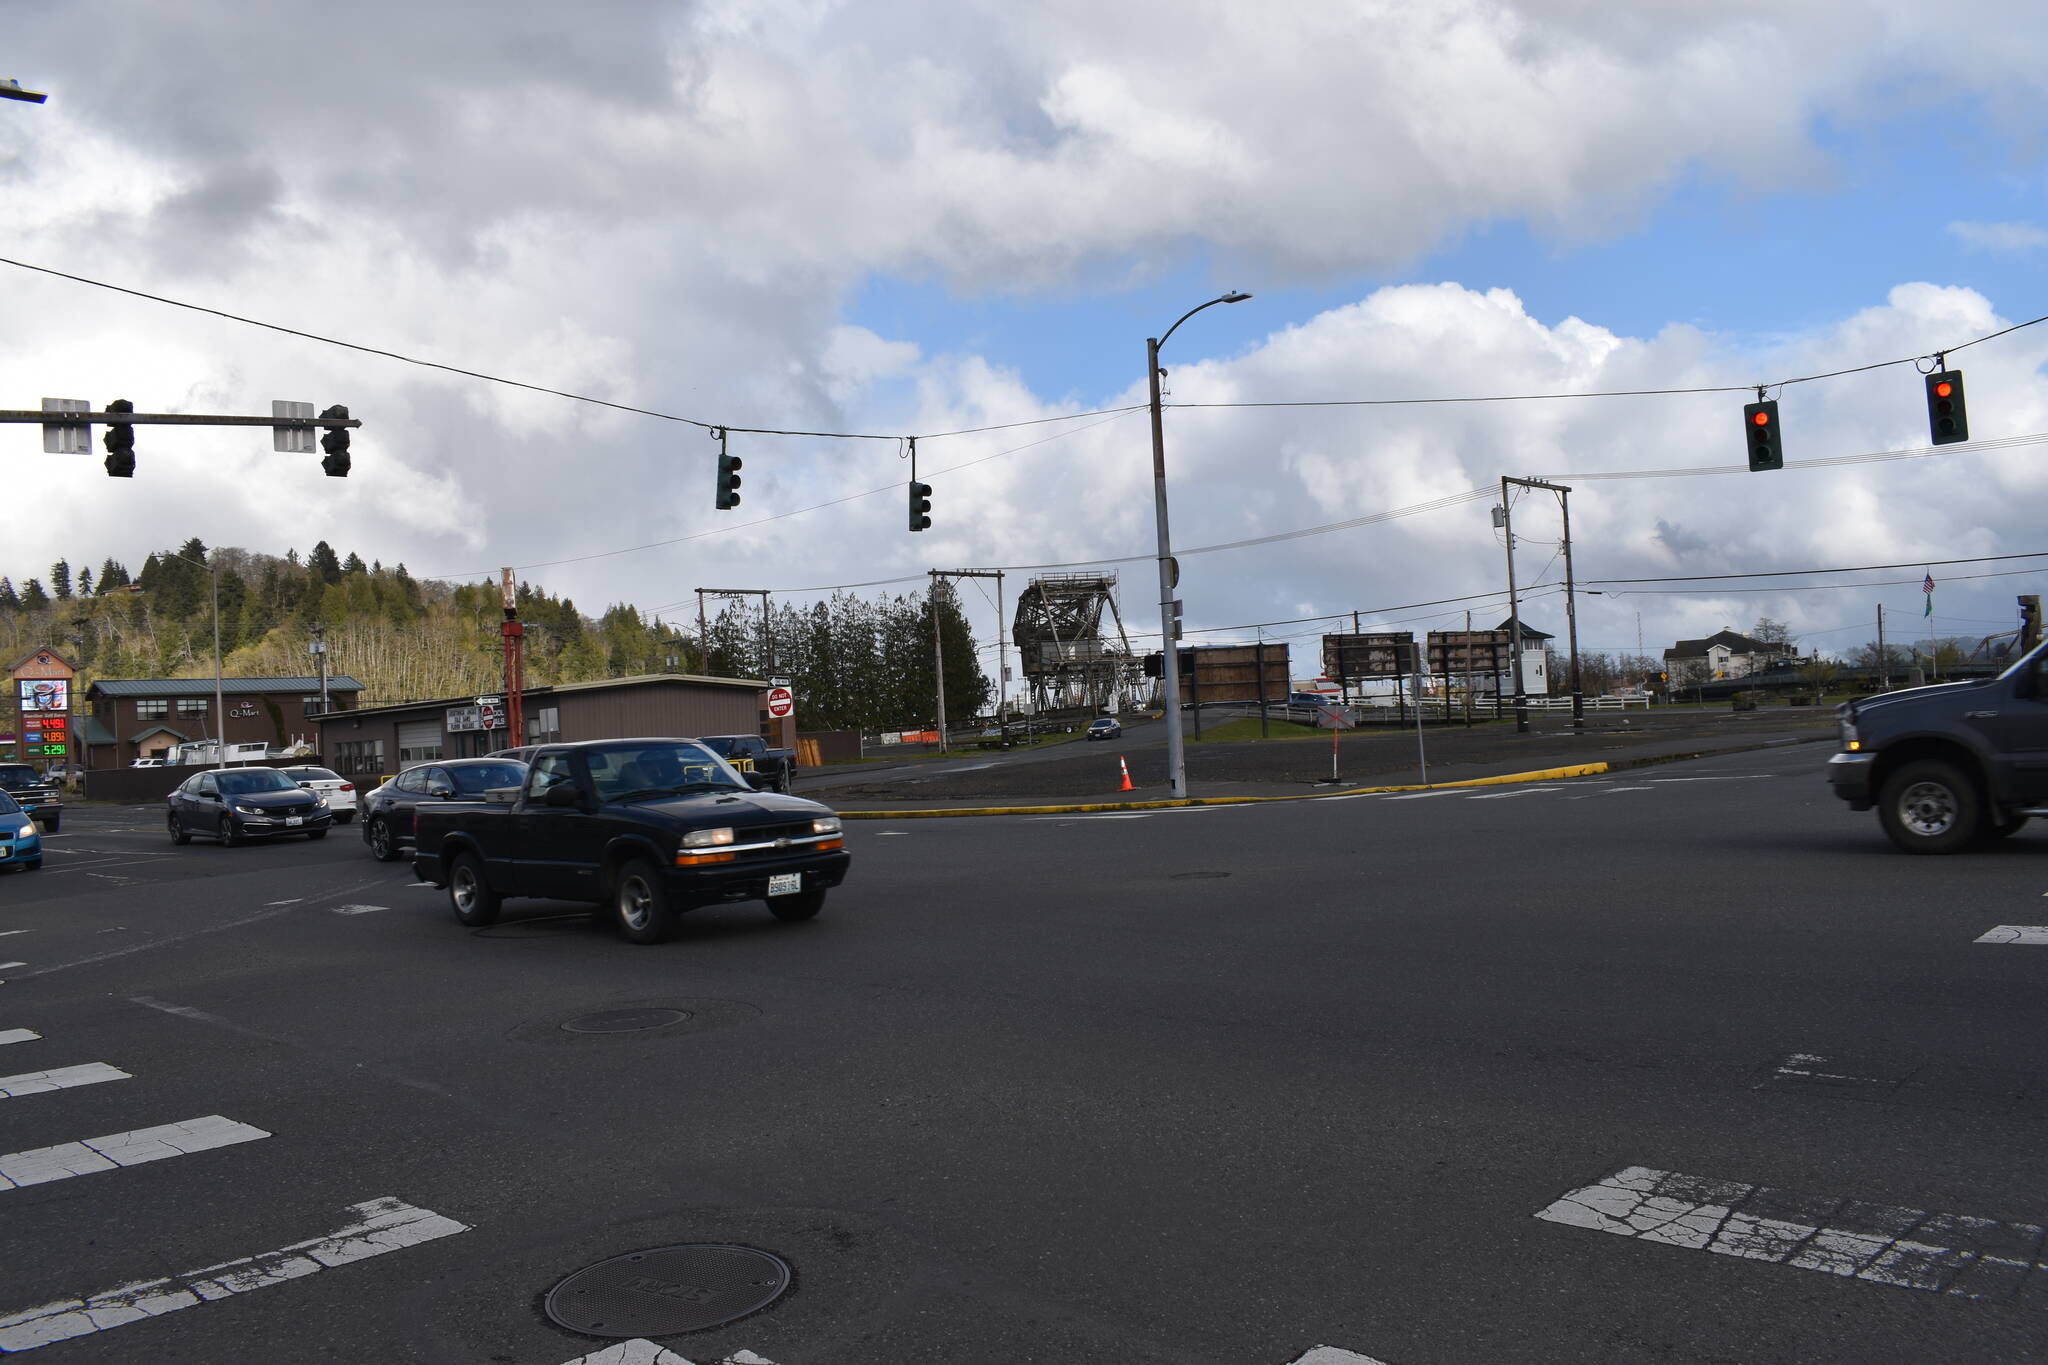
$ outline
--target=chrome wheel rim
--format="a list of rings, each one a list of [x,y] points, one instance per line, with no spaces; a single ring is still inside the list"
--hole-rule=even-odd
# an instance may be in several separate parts
[[[627,927],[636,931],[645,930],[651,919],[652,891],[640,877],[629,877],[622,880],[618,894],[618,909],[622,921]]]
[[[466,912],[473,910],[477,897],[476,879],[468,867],[458,868],[453,874],[451,881],[451,894],[457,909]]]
[[[388,831],[382,821],[373,821],[370,827],[370,843],[373,853],[381,859],[389,853],[389,842]]]
[[[1920,782],[1908,787],[1899,798],[1898,810],[1902,824],[1913,834],[1923,837],[1938,837],[1954,827],[1957,817],[1957,807],[1954,794],[1946,785],[1932,782]]]

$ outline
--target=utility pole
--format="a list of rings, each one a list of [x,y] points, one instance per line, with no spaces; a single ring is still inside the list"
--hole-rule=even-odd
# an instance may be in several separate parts
[[[1506,546],[1511,638],[1509,644],[1510,668],[1514,691],[1517,733],[1528,733],[1528,720],[1521,653],[1522,639],[1513,557],[1514,539],[1512,528],[1511,503],[1508,490],[1511,480],[1506,476],[1501,476],[1502,494],[1500,521]]]
[[[1880,690],[1889,691],[1889,682],[1888,656],[1884,636],[1884,606],[1880,602],[1877,607],[1877,647]]]
[[[1267,703],[1263,634],[1263,626],[1257,629],[1257,643],[1255,649],[1255,667],[1257,674],[1257,693],[1260,711],[1261,738],[1270,738]]]
[[[523,654],[524,626],[517,616],[517,577],[513,567],[503,567],[501,571],[501,599],[504,617],[500,632],[503,639],[505,666],[506,720],[509,747],[517,747],[524,742],[523,719]]]
[[[311,628],[311,632],[315,638],[311,651],[316,657],[318,665],[320,684],[320,702],[321,714],[326,715],[329,709],[328,652],[324,637],[326,629],[324,624],[316,622]]]
[[[1582,730],[1584,726],[1584,709],[1576,631],[1575,602],[1568,506],[1569,487],[1531,479],[1503,476],[1503,524],[1507,525],[1510,519],[1507,513],[1507,489],[1509,485],[1550,490],[1559,495],[1563,519],[1562,549],[1566,574],[1567,617],[1574,729]],[[1518,720],[1518,732],[1526,732],[1526,710],[1521,673],[1521,645],[1519,619],[1514,606],[1515,592],[1512,554],[1513,542],[1511,530],[1508,535],[1508,560],[1511,606],[1516,637],[1512,643],[1516,653],[1515,664]]]
[[[939,595],[939,571],[930,571],[929,605],[934,627],[934,652],[938,745],[940,755],[947,753],[946,705],[944,685],[942,637]]]

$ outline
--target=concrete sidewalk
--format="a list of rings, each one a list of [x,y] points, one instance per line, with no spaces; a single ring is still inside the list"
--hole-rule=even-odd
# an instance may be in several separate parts
[[[1590,717],[1584,732],[1573,731],[1568,717],[1546,716],[1518,735],[1512,723],[1424,731],[1428,786],[1447,785],[1525,774],[1560,775],[1558,770],[1620,769],[1783,745],[1831,741],[1837,732],[1831,707],[1737,713],[1691,712]],[[1070,757],[1012,765],[999,756],[970,754],[893,771],[835,774],[803,784],[802,792],[848,813],[1067,807],[1141,805],[1171,800],[1164,747],[1156,744],[1119,753],[1111,746],[1088,746]],[[1322,741],[1301,739],[1192,744],[1186,749],[1190,799],[1248,800],[1302,798],[1370,787],[1419,786],[1425,781],[1413,731],[1351,731],[1337,738],[1337,781],[1331,781],[1331,748]],[[1128,763],[1136,790],[1120,792],[1120,756]],[[1825,758],[1815,757],[1816,782]]]

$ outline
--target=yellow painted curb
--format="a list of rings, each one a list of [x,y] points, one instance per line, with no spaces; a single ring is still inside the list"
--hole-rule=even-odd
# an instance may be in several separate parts
[[[1340,792],[1321,792],[1282,796],[1250,796],[1174,799],[1137,802],[908,810],[839,810],[840,818],[870,820],[1115,812],[1315,800],[1336,796],[1439,790],[1540,781],[1595,775],[1609,771],[1609,764],[1602,762],[1440,783],[1351,788]]]

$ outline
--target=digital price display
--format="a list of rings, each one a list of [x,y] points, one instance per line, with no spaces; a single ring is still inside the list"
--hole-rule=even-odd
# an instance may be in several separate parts
[[[40,746],[30,746],[32,752],[37,752],[46,757],[60,757],[66,754],[66,745],[62,743],[46,743]]]

